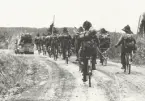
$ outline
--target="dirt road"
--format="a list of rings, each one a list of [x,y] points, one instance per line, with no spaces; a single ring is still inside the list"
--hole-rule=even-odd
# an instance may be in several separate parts
[[[91,89],[88,85],[88,82],[84,83],[82,81],[82,76],[80,72],[79,73],[79,68],[77,64],[74,64],[75,60],[75,57],[71,57],[68,66],[63,59],[59,59],[56,61],[53,60],[53,58],[48,58],[48,56],[36,55],[27,55],[33,57],[39,61],[41,65],[43,65],[48,72],[48,75],[42,75],[44,74],[39,75],[45,80],[42,80],[33,87],[19,95],[20,96],[15,99],[15,101],[145,101],[145,72],[145,68],[137,67],[133,66],[132,68],[132,72],[130,75],[126,74],[120,69],[121,65],[116,63],[110,62],[109,62],[107,66],[103,66],[98,62],[97,66],[96,64],[97,70],[93,71],[92,81],[92,85]]]

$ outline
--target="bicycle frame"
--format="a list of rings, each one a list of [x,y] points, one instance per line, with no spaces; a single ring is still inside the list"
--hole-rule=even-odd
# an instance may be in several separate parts
[[[106,66],[107,65],[108,55],[107,52],[110,48],[100,48],[100,49],[98,48],[98,51],[101,54],[101,63],[102,63],[102,65],[105,65]],[[101,52],[101,50],[105,50],[104,52]],[[102,49],[100,50],[100,49]]]
[[[91,80],[92,72],[93,62],[93,58],[91,57],[85,57],[83,60],[84,65],[82,66],[84,66],[83,69],[83,78],[84,82],[87,81],[87,75],[89,78],[89,87],[91,87]]]
[[[131,72],[131,68],[132,60],[131,62],[132,54],[133,53],[126,53],[125,56],[125,67],[124,72],[128,71],[128,74],[132,73]]]

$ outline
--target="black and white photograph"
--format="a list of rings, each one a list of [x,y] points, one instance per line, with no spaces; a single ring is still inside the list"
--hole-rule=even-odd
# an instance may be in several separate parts
[[[145,101],[145,0],[0,0],[0,101]]]

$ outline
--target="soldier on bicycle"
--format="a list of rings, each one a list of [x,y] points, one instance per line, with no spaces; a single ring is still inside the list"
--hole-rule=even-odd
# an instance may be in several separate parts
[[[110,35],[108,34],[108,30],[107,32],[103,27],[100,31],[99,40],[100,43],[99,46],[100,59],[100,63],[103,63],[103,58],[102,53],[106,51],[107,51],[108,48],[110,48]]]
[[[95,65],[96,61],[97,50],[96,47],[98,47],[99,43],[98,37],[96,35],[97,31],[96,30],[92,28],[92,24],[88,21],[86,21],[83,23],[83,27],[85,30],[85,32],[81,33],[79,36],[81,43],[80,48],[78,53],[79,55],[79,59],[80,69],[83,73],[83,81],[85,82],[87,81],[86,76],[89,72],[88,70],[89,70],[88,64],[88,60],[91,59],[92,61],[92,66],[91,64],[92,70],[95,70],[96,69]]]
[[[69,32],[67,28],[63,28],[63,36],[61,40],[61,45],[63,57],[63,59],[65,59],[67,54],[65,53],[68,52],[68,57],[70,57],[71,53],[71,43],[72,45],[71,41],[72,39]]]
[[[136,41],[134,37],[133,36],[133,32],[131,30],[129,25],[125,26],[122,30],[126,33],[122,35],[118,42],[115,46],[115,47],[119,47],[117,46],[121,45],[121,62],[122,66],[121,69],[124,69],[125,67],[125,54],[129,52],[129,53],[133,53],[131,52],[135,53],[137,48],[136,45]],[[132,62],[132,58],[131,56],[131,60]]]
[[[35,38],[35,42],[36,48],[38,51],[40,49],[41,51],[41,43],[40,42],[41,40],[39,32]]]

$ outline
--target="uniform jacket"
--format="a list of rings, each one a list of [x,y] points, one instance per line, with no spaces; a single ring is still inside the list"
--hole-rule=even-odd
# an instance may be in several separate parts
[[[122,35],[117,43],[117,46],[120,46],[121,44],[121,51],[124,52],[125,52],[125,47],[124,40],[129,36],[131,36],[132,37],[135,44],[136,44],[136,42],[134,38],[133,39],[133,34],[124,33],[123,35],[122,33]]]

